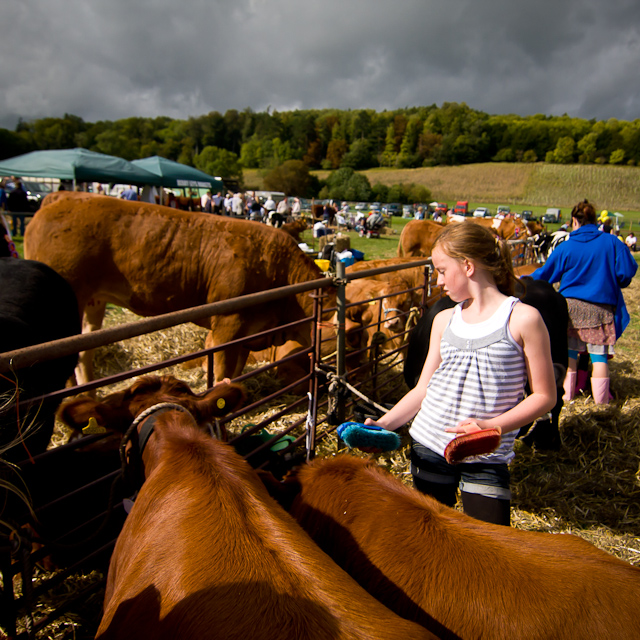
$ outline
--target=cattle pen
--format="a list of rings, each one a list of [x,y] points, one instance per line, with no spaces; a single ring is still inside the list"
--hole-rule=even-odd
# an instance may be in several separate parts
[[[402,373],[398,368],[408,327],[392,341],[373,340],[369,346],[354,348],[344,328],[349,306],[343,293],[347,282],[390,270],[386,267],[347,275],[341,272],[329,278],[128,323],[78,337],[0,355],[0,373],[23,367],[36,360],[92,348],[108,348],[150,333],[164,331],[216,313],[228,313],[269,300],[280,300],[304,291],[315,298],[314,316],[302,320],[313,326],[311,346],[279,360],[257,363],[236,380],[248,386],[249,403],[241,410],[218,420],[217,428],[228,433],[228,440],[255,467],[266,467],[281,473],[294,464],[319,453],[331,455],[339,449],[335,426],[356,413],[378,412],[404,392]],[[104,576],[113,545],[126,516],[125,507],[130,495],[120,481],[120,459],[113,448],[106,454],[90,449],[106,439],[103,434],[89,435],[36,456],[34,465],[27,461],[20,466],[31,491],[37,519],[45,528],[45,533],[15,528],[13,534],[0,538],[0,571],[3,575],[0,596],[0,626],[13,638],[44,637],[92,638],[99,621]],[[200,385],[209,389],[213,384],[213,354],[226,345],[197,350],[108,375],[82,386],[65,389],[53,394],[60,399],[83,392],[119,388],[130,378],[168,370],[180,377],[181,366],[195,359],[207,359],[208,366]],[[323,292],[331,286],[337,289],[334,348],[323,350],[323,312]],[[277,369],[303,360],[305,374],[283,385],[265,384],[257,380],[272,379]],[[430,259],[417,260],[411,265],[424,269],[424,281],[419,295],[427,302],[434,294]],[[381,304],[373,330],[380,329],[384,321]],[[21,519],[29,521],[28,512],[20,512]],[[45,570],[51,563],[57,567],[54,571]],[[628,557],[634,559],[633,542]],[[408,268],[404,264],[391,270]],[[516,473],[515,482],[523,481]]]

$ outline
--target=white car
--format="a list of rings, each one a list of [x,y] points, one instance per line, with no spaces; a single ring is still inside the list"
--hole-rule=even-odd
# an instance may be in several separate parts
[[[487,208],[483,207],[479,207],[474,210],[473,217],[483,218],[486,217],[491,217],[491,213],[490,212]]]

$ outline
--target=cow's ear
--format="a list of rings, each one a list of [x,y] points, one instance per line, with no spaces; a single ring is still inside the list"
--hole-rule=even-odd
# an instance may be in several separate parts
[[[96,425],[100,428],[110,428],[115,421],[115,416],[111,415],[113,411],[109,406],[98,401],[88,396],[79,396],[61,404],[56,414],[56,418],[75,431],[80,433],[86,427],[90,425]]]
[[[215,386],[207,393],[196,401],[197,409],[202,417],[212,418],[217,417],[221,417],[233,412],[241,407],[244,403],[246,399],[246,391],[242,385],[234,383],[223,383]]]

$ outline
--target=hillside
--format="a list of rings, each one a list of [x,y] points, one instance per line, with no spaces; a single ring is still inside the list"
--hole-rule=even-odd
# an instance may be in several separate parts
[[[430,189],[435,199],[451,202],[460,199],[481,203],[497,203],[518,205],[570,207],[585,197],[596,204],[596,208],[620,211],[640,211],[640,167],[605,165],[563,165],[540,163],[484,163],[447,167],[443,166],[411,169],[374,169],[362,171],[368,178],[371,184],[378,182],[388,185],[399,183],[414,183],[424,185]],[[254,186],[262,183],[257,170],[245,170],[245,184]],[[312,172],[320,178],[326,178],[328,171]]]
[[[600,208],[623,211],[640,209],[640,170],[636,167],[605,165],[560,165],[541,163],[530,164],[518,163],[485,163],[452,167],[438,167],[403,170],[376,169],[363,172],[372,184],[377,181],[387,184],[403,182],[413,182],[427,186],[432,192],[435,198],[450,201],[461,199],[480,202],[501,202],[506,204],[569,207],[586,197]]]

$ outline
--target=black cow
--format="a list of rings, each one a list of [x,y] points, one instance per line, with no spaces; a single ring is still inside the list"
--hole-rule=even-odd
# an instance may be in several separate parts
[[[47,265],[36,261],[11,258],[0,258],[0,353],[55,340],[81,333],[81,323],[76,296],[67,281]],[[18,461],[28,457],[26,446],[32,456],[45,450],[53,433],[55,409],[60,402],[45,402],[36,406],[26,416],[23,409],[18,413],[14,401],[16,397],[20,400],[36,397],[63,388],[77,365],[77,354],[53,360],[40,362],[20,370],[0,373],[0,456],[6,460]],[[13,444],[15,440],[25,436],[25,430],[29,433],[24,443]]]
[[[517,293],[522,301],[537,309],[540,313],[549,333],[552,359],[556,376],[557,401],[550,418],[540,419],[536,422],[534,428],[523,427],[519,434],[527,444],[534,445],[539,449],[558,449],[561,443],[559,432],[559,417],[563,404],[563,383],[568,361],[568,343],[567,339],[568,313],[566,301],[549,283],[532,279],[528,277],[522,277],[521,282],[526,291]],[[404,377],[408,386],[413,388],[417,383],[428,352],[432,324],[435,317],[440,311],[456,305],[448,296],[444,296],[427,310],[412,331],[410,335],[407,354],[404,365]]]

